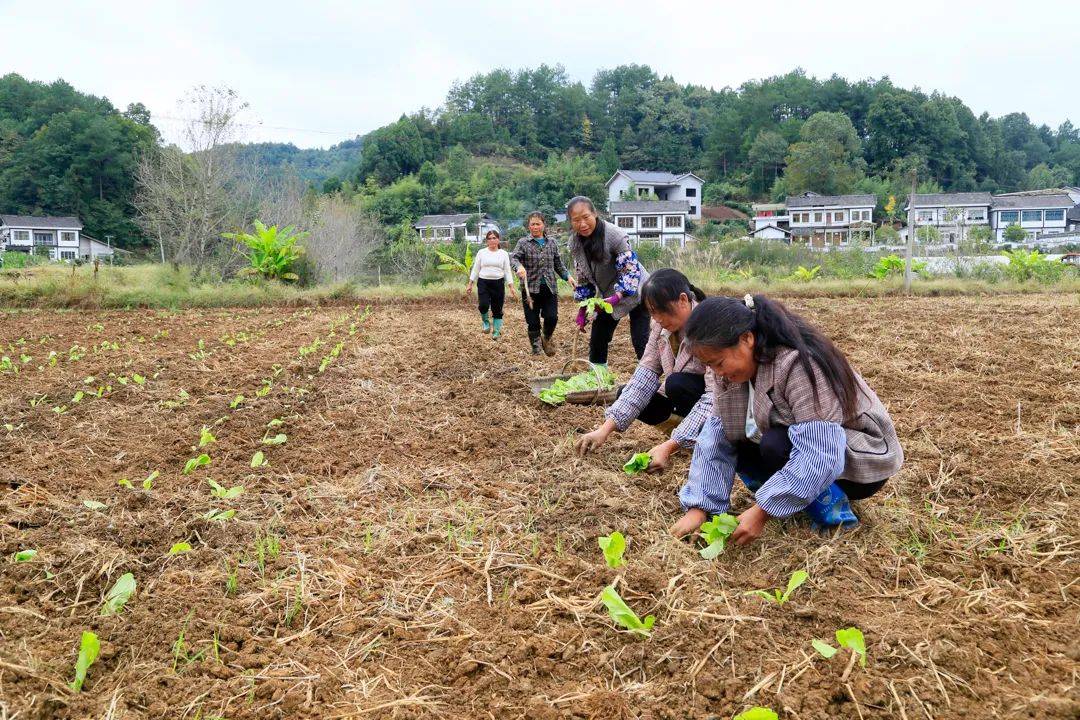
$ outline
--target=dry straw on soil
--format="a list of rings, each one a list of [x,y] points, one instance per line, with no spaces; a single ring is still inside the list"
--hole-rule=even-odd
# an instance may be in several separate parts
[[[761,541],[708,562],[665,532],[679,511],[674,493],[686,472],[685,456],[665,476],[625,477],[625,459],[663,437],[638,426],[584,460],[572,455],[572,437],[598,420],[596,407],[541,408],[525,389],[525,378],[550,372],[564,360],[528,357],[519,307],[508,310],[508,335],[497,344],[479,333],[473,308],[381,305],[368,318],[352,306],[285,310],[22,312],[0,316],[0,339],[33,358],[18,375],[0,373],[3,493],[0,504],[0,717],[452,718],[641,718],[728,717],[753,704],[768,705],[790,718],[1075,718],[1080,711],[1078,689],[1080,386],[1080,296],[1063,294],[983,298],[814,299],[793,303],[828,329],[891,409],[907,452],[907,464],[881,495],[860,505],[864,526],[853,534],[821,539],[800,522],[772,523]],[[867,633],[867,668],[816,656],[809,643],[847,625]],[[657,615],[653,636],[644,641],[615,629],[597,599],[610,581],[639,615]],[[82,629],[95,630],[104,649],[80,695],[66,688]],[[120,617],[99,617],[100,599],[123,572],[134,572],[139,588]],[[782,609],[744,591],[781,586],[801,567],[811,578]],[[627,565],[616,571],[605,566],[595,538],[614,530],[627,534]],[[204,425],[214,427],[210,467],[180,475]],[[633,369],[626,328],[619,328],[612,367],[623,374]],[[227,503],[210,497],[206,476],[246,491]],[[206,511],[228,505],[238,514],[227,523],[204,520]],[[71,404],[74,391],[105,384],[113,391]],[[40,551],[33,562],[16,564],[5,559],[23,547]],[[341,355],[319,374],[320,359],[342,341]],[[108,373],[146,376],[145,385],[121,384]],[[267,430],[288,434],[284,445],[260,444]],[[252,470],[250,456],[261,448],[271,465]],[[162,473],[148,492],[137,483],[155,468]],[[182,540],[194,550],[170,557],[169,547]],[[88,348],[80,361],[68,359],[75,343]],[[51,349],[62,359],[36,370]],[[88,510],[87,498],[108,504],[106,510]],[[736,512],[750,502],[739,490]]]

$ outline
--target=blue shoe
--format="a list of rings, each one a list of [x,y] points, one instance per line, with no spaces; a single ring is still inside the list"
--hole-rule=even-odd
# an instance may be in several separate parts
[[[491,329],[491,327],[488,313],[481,313],[482,323],[482,333],[488,333]]]
[[[500,337],[502,329],[503,321],[502,319],[493,319],[493,325],[492,338],[497,339]]]
[[[831,531],[839,527],[850,529],[859,526],[858,517],[854,514],[847,496],[841,488],[834,482],[807,506],[804,511],[811,520],[812,528],[819,532]]]
[[[751,477],[744,471],[738,471],[738,475],[743,483],[752,493],[756,493],[768,478],[763,479]]]

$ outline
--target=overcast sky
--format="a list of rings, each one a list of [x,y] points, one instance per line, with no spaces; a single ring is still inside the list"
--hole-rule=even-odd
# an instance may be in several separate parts
[[[228,85],[250,104],[245,139],[292,142],[301,147],[326,146],[367,132],[423,106],[439,107],[451,83],[497,67],[519,68],[561,63],[572,78],[589,83],[597,69],[641,62],[679,82],[722,88],[800,68],[820,78],[836,73],[851,80],[889,75],[897,85],[959,96],[976,114],[1024,111],[1035,122],[1057,126],[1067,118],[1080,125],[1080,95],[1076,80],[1080,63],[1080,2],[969,2],[965,0],[890,2],[775,1],[767,3],[724,0],[701,3],[664,1],[500,2],[327,2],[127,1],[0,0],[0,74],[13,71],[33,80],[65,79],[80,91],[105,96],[121,109],[131,102],[143,102],[166,137],[175,137],[179,100],[193,85]]]

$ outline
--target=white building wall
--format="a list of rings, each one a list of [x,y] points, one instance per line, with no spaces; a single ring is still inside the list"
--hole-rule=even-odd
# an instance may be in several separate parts
[[[625,175],[619,173],[614,178],[608,188],[608,208],[609,210],[611,201],[618,201],[622,199],[621,194],[626,192],[632,183]]]

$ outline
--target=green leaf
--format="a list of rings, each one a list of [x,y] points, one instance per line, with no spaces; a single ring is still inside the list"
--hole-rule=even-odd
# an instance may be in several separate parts
[[[192,547],[189,543],[185,542],[179,542],[172,545],[169,551],[168,555],[175,555],[190,551]]]
[[[100,644],[95,632],[83,631],[81,637],[80,649],[75,668],[75,679],[69,686],[76,692],[81,691],[86,678],[87,671],[96,660],[100,652]]]
[[[759,706],[756,706],[734,716],[733,720],[778,720],[778,714],[771,709]]]
[[[838,650],[822,640],[816,638],[812,640],[812,647],[820,654],[827,659],[831,659],[838,651]]]
[[[159,471],[155,470],[148,475],[148,477],[144,479],[142,483],[142,487],[147,490],[151,489],[154,481],[159,477]]]
[[[223,522],[235,517],[236,511],[232,509],[223,511],[216,509],[211,509],[203,518],[210,521]]]
[[[133,486],[129,479],[121,478],[117,483],[119,486],[124,487],[129,489],[133,489]]]
[[[655,621],[655,617],[649,614],[643,622],[624,601],[612,585],[602,590],[601,599],[612,619],[618,624],[633,633],[648,637]]]
[[[144,385],[146,381],[145,377],[137,373],[133,373],[132,378],[134,382],[138,385]]]
[[[106,504],[95,500],[84,500],[83,503],[86,508],[93,510],[99,510],[104,509],[108,506]]]
[[[242,395],[237,395],[230,403],[229,408],[234,409],[240,405],[244,401],[245,397]]]
[[[216,441],[216,439],[207,426],[202,427],[200,434],[199,448],[203,448],[207,445]]]
[[[644,452],[634,454],[623,466],[624,472],[629,475],[633,475],[645,470],[651,461],[650,453]]]
[[[607,536],[602,536],[598,538],[598,544],[603,553],[608,566],[613,569],[620,567],[624,564],[623,557],[625,549],[625,538],[620,532],[616,531]]]
[[[132,573],[125,573],[116,582],[106,595],[100,614],[104,616],[118,613],[124,606],[136,589],[136,582]]]
[[[186,475],[192,473],[195,469],[211,464],[211,459],[208,455],[204,453],[195,458],[189,459],[186,464],[182,472]]]
[[[860,629],[853,627],[843,629],[838,629],[835,634],[836,640],[841,647],[847,647],[860,656],[859,661],[861,667],[865,667],[867,654],[864,636]]]
[[[703,523],[700,529],[703,538],[708,545],[700,551],[701,557],[708,560],[714,559],[724,551],[727,540],[737,527],[739,520],[727,513],[713,516],[710,520]]]
[[[790,578],[785,591],[779,600],[780,604],[785,603],[790,597],[793,592],[808,580],[809,576],[805,570],[798,570],[793,572]]]
[[[760,597],[770,602],[778,602],[778,598],[771,592],[766,590],[752,590],[745,593],[747,595],[755,595]]]
[[[272,437],[266,437],[262,440],[263,444],[268,445],[279,445],[284,444],[287,440],[287,435],[283,433],[280,433]]]
[[[268,464],[262,451],[256,451],[253,455],[251,459],[250,466],[253,468],[257,468]]]
[[[26,549],[18,551],[13,554],[12,558],[15,563],[30,562],[39,552],[35,549]]]

